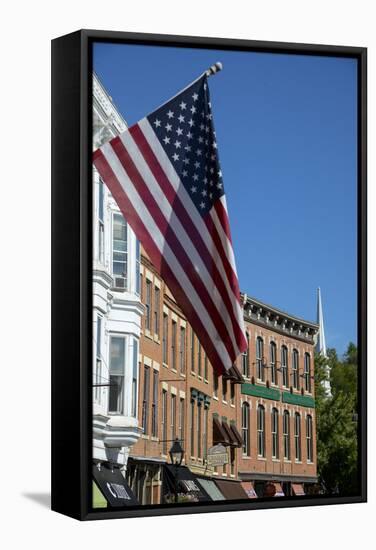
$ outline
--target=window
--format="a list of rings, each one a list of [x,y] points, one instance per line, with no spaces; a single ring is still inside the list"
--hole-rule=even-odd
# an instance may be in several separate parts
[[[290,417],[289,413],[286,409],[283,414],[283,433],[284,453],[284,457],[286,460],[290,460]]]
[[[177,328],[177,323],[174,321],[172,321],[172,325],[171,346],[171,365],[172,369],[176,370],[176,348]]]
[[[294,389],[299,389],[299,355],[298,350],[294,349],[293,351],[292,358],[292,367],[293,381],[293,385]]]
[[[181,327],[180,330],[180,372],[181,374],[185,374],[185,345],[186,341],[185,332],[186,332],[184,327]]]
[[[95,386],[94,395],[95,400],[98,402],[100,401],[101,393],[102,375],[101,345],[102,323],[102,317],[97,316],[96,337],[96,361],[94,382]]]
[[[219,379],[218,375],[214,370],[213,372],[213,394],[217,399],[218,397],[218,393]]]
[[[176,396],[175,394],[171,394],[171,440],[173,441],[176,437]]]
[[[98,226],[98,259],[103,265],[104,261],[104,186],[103,182],[101,178],[99,178],[98,199],[98,221],[99,219]]]
[[[154,296],[154,334],[159,336],[159,332],[160,314],[160,291],[158,287],[155,287]]]
[[[158,436],[158,389],[159,375],[158,371],[154,370],[153,373],[153,383],[152,406],[152,414],[151,418],[152,418],[151,434],[154,438]]]
[[[235,384],[232,382],[230,382],[230,401],[231,405],[235,405]]]
[[[162,346],[162,353],[163,357],[162,359],[164,364],[167,364],[168,360],[168,316],[165,312],[163,315],[163,325]]]
[[[198,357],[197,361],[198,365],[197,372],[198,372],[198,376],[202,377],[202,368],[201,366],[202,350],[200,341],[198,341]]]
[[[288,387],[288,351],[286,346],[282,346],[281,351],[281,362],[282,378],[282,382],[283,386]]]
[[[152,284],[150,280],[146,279],[146,289],[145,310],[146,308],[145,317],[145,330],[149,331],[150,333],[151,325],[151,300],[152,288]]]
[[[250,411],[249,404],[245,401],[242,405],[242,425],[243,447],[243,455],[250,456]]]
[[[185,435],[184,430],[185,412],[184,408],[185,404],[185,400],[182,398],[180,398],[179,405],[179,431],[178,436],[184,449],[184,441]]]
[[[162,390],[162,417],[161,421],[162,433],[162,453],[167,456],[167,392],[166,390]]]
[[[263,356],[263,339],[259,336],[256,341],[256,375],[258,380],[264,381],[264,377]]]
[[[143,391],[142,414],[142,425],[144,435],[148,434],[148,425],[149,403],[149,399],[150,377],[150,368],[145,365],[144,368],[144,384]]]
[[[110,385],[108,410],[110,414],[123,414],[123,408],[124,377],[125,365],[125,339],[122,337],[111,337],[110,344],[110,376],[109,381]]]
[[[265,457],[265,410],[263,406],[259,405],[257,409],[257,430],[258,436],[257,440],[258,446],[258,456]]]
[[[276,359],[276,346],[275,342],[271,342],[270,345],[270,360],[271,378],[271,382],[274,384],[278,384],[277,370]]]
[[[279,421],[278,410],[275,408],[272,409],[271,422],[272,444],[272,457],[276,459],[280,458],[279,457]]]
[[[195,336],[192,328],[191,331],[191,371],[194,372],[195,368],[194,369],[195,363]]]
[[[203,413],[203,457],[205,458],[207,457],[208,441],[208,410],[205,406]]]
[[[223,401],[227,401],[227,380],[223,375],[222,377],[222,399]]]
[[[191,452],[191,456],[194,456],[194,452],[195,432],[195,403],[193,399],[191,401],[191,438],[190,442]]]
[[[294,423],[295,427],[294,431],[295,441],[295,455],[296,461],[301,461],[301,418],[299,413],[295,413],[295,421]]]
[[[137,238],[136,243],[136,281],[135,290],[138,295],[140,295],[141,291],[141,282],[140,263],[141,259],[140,246],[140,242]]]
[[[307,461],[309,462],[313,462],[313,448],[312,427],[312,417],[311,415],[307,415],[306,422],[306,433],[307,453]]]
[[[202,407],[200,403],[198,403],[197,410],[197,457],[201,458],[202,443],[201,430],[202,429],[201,422],[201,415]]]
[[[208,380],[208,358],[206,353],[205,352],[204,359],[204,379],[207,380]]]
[[[127,225],[124,218],[121,214],[113,214],[113,247],[112,270],[115,281],[115,287],[125,289],[127,288]]]
[[[231,475],[235,475],[235,449],[236,448],[232,447],[230,449],[230,473]]]
[[[307,353],[305,353],[304,358],[304,377],[305,391],[309,392],[310,394],[311,390],[311,374],[310,359],[310,355]]]
[[[242,357],[242,373],[245,378],[249,378],[249,335],[247,331],[246,335],[247,343],[247,347],[245,351],[243,352]]]
[[[138,375],[138,343],[137,339],[133,338],[133,356],[132,379],[132,416],[137,418],[137,397]]]

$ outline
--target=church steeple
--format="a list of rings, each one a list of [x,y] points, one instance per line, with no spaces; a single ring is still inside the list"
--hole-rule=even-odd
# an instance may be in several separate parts
[[[325,358],[327,358],[327,351],[326,344],[324,323],[324,319],[320,286],[317,290],[317,323],[319,326],[319,330],[317,342],[316,347],[316,352]],[[330,373],[330,369],[328,364],[326,370],[328,378],[323,384],[326,391],[327,397],[331,396]]]

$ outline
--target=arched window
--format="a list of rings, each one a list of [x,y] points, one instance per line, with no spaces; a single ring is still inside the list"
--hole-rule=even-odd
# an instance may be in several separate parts
[[[297,349],[293,349],[292,360],[292,366],[293,384],[293,388],[299,390],[299,353]]]
[[[306,433],[307,455],[307,461],[309,462],[313,462],[313,447],[312,426],[312,417],[311,415],[307,415],[306,422]]]
[[[264,376],[263,357],[263,351],[264,343],[262,338],[261,337],[257,337],[256,344],[256,375],[258,380],[260,380],[264,381]]]
[[[311,374],[310,357],[309,353],[305,353],[304,358],[304,377],[305,391],[309,392],[310,394],[311,390]]]
[[[282,382],[283,386],[288,387],[289,383],[288,382],[288,351],[286,346],[282,346],[281,351],[281,362],[282,378]]]
[[[275,342],[271,342],[270,345],[270,361],[271,377],[271,381],[274,385],[278,383],[277,373],[276,356],[276,346]]]
[[[295,413],[294,431],[295,445],[295,457],[297,461],[301,461],[301,418],[299,413]]]
[[[279,457],[279,418],[278,409],[274,408],[272,409],[271,422],[272,444],[272,457],[278,459]]]
[[[243,352],[242,357],[242,373],[245,378],[249,378],[249,334],[247,331],[246,333],[247,347],[245,351]]]
[[[265,409],[263,405],[259,405],[257,409],[257,432],[258,456],[265,457]]]
[[[250,408],[248,403],[244,402],[242,405],[242,425],[243,447],[243,455],[250,456]]]
[[[286,409],[283,414],[283,439],[284,453],[284,457],[286,460],[290,460],[290,417],[289,413]]]

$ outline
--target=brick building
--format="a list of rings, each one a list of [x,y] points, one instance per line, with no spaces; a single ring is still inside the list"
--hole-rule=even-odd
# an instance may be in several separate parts
[[[317,325],[296,318],[244,295],[244,310],[249,346],[248,350],[226,376],[217,377],[199,341],[167,287],[143,251],[141,258],[141,300],[145,307],[140,340],[138,400],[138,416],[142,434],[130,451],[127,469],[127,479],[140,504],[153,504],[169,502],[169,450],[176,437],[180,440],[185,451],[182,470],[196,492],[186,489],[195,500],[214,500],[246,498],[271,494],[300,494],[307,488],[303,485],[316,482],[316,455],[313,380],[313,351]],[[216,466],[208,456],[214,449],[225,451],[227,463]]]

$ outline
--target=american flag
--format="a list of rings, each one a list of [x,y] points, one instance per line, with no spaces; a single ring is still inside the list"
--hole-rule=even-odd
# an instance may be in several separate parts
[[[205,350],[209,360],[219,375],[229,370],[237,358],[247,347],[238,281],[221,170],[206,73],[204,74],[162,106],[95,151],[93,157],[94,164],[154,265],[170,289]]]

